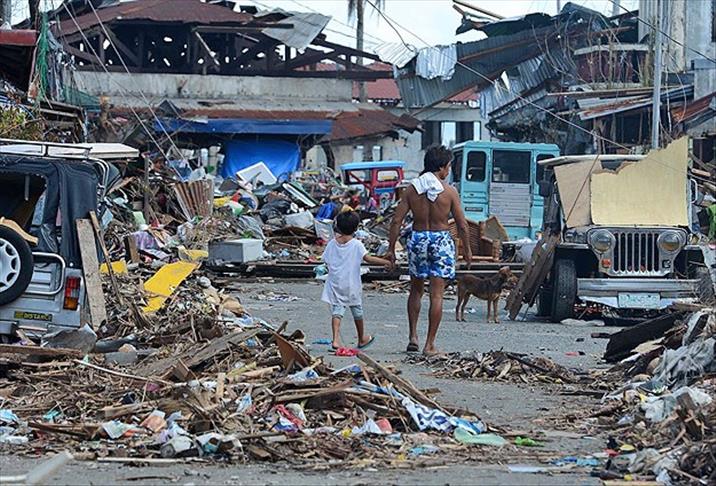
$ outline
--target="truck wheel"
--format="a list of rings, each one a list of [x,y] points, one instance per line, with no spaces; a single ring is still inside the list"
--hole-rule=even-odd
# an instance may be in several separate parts
[[[0,225],[0,306],[9,303],[17,299],[27,288],[31,280],[33,272],[33,258],[29,245],[19,234],[7,227]]]
[[[537,305],[537,315],[540,317],[550,317],[552,314],[552,308],[553,300],[552,289],[547,289],[543,288],[538,292]]]
[[[551,316],[553,322],[560,322],[568,318],[572,318],[574,313],[574,306],[576,302],[577,294],[577,278],[574,261],[566,259],[559,259],[555,261],[552,280],[553,288],[553,295]]]
[[[702,303],[708,305],[716,304],[716,294],[714,290],[714,285],[708,268],[700,267],[694,270],[694,278],[699,281],[698,296]]]

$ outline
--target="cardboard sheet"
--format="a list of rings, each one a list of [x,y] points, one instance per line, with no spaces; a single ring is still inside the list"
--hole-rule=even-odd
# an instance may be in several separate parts
[[[590,197],[591,188],[590,179],[590,169],[601,169],[601,163],[593,161],[578,162],[555,167],[554,170],[557,181],[561,203],[566,219],[567,227],[572,228],[591,224]]]
[[[591,177],[591,213],[593,222],[598,225],[629,226],[688,226],[688,188],[687,184],[688,152],[687,137],[682,137],[661,150],[652,151],[640,162],[623,166],[617,171],[603,171],[594,172]]]

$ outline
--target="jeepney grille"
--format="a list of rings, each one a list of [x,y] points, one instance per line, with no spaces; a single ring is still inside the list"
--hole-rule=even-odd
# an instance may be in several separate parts
[[[660,265],[661,260],[660,252],[656,242],[660,232],[648,231],[613,231],[615,242],[612,258],[612,266],[610,274],[619,276],[630,275],[652,275],[656,276],[668,273],[671,269],[662,269]]]

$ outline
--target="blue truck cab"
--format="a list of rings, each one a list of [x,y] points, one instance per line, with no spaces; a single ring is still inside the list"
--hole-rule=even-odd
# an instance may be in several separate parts
[[[535,239],[542,226],[544,202],[539,193],[539,183],[544,169],[537,164],[538,161],[559,156],[559,146],[552,144],[542,144],[484,141],[470,141],[453,146],[452,181],[458,192],[467,218],[479,222],[493,216],[498,218],[512,240],[528,237]]]

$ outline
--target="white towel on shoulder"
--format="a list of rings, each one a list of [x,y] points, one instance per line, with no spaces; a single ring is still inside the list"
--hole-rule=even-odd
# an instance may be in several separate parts
[[[427,193],[427,198],[433,203],[444,190],[444,186],[438,177],[433,172],[426,172],[411,182],[417,193],[421,195]]]

